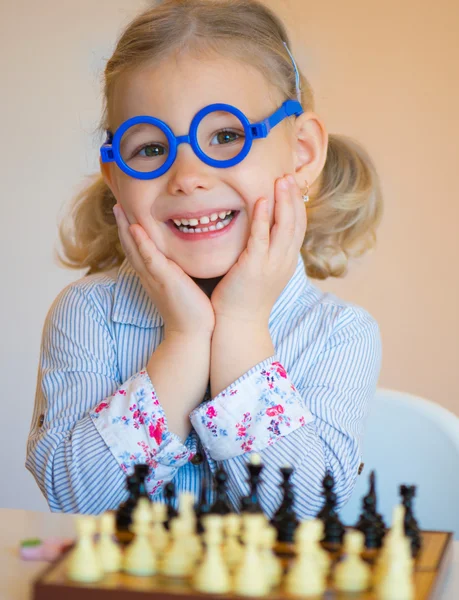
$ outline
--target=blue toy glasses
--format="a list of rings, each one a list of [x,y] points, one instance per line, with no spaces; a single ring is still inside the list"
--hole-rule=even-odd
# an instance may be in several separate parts
[[[241,111],[232,105],[219,103],[209,105],[200,110],[193,118],[188,135],[176,136],[165,122],[150,116],[136,116],[125,121],[116,131],[114,135],[107,130],[107,139],[100,149],[102,162],[106,163],[114,161],[123,172],[132,177],[145,180],[158,178],[170,168],[176,158],[178,146],[183,143],[189,143],[198,157],[205,163],[213,167],[228,168],[241,162],[249,154],[253,140],[267,137],[271,129],[286,118],[293,115],[298,116],[304,112],[299,101],[289,99],[269,117],[258,123],[251,123]]]

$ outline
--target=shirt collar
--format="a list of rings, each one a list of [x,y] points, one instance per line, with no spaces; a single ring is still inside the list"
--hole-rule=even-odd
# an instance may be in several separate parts
[[[112,320],[119,323],[129,324],[144,328],[159,327],[164,325],[164,321],[157,308],[151,301],[136,272],[125,258],[119,269],[114,294],[114,302]],[[281,319],[284,314],[304,291],[308,281],[303,260],[299,253],[294,273],[274,304],[269,321],[269,326]]]

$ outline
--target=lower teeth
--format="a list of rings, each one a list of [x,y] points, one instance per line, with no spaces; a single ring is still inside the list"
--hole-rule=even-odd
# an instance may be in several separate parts
[[[198,233],[212,231],[217,231],[222,229],[230,223],[234,217],[234,213],[229,216],[229,217],[222,221],[220,221],[214,226],[210,226],[214,228],[212,229],[209,227],[200,228],[196,227],[192,228],[188,228],[185,226],[181,226],[177,227],[181,232],[186,233],[191,233],[189,234]]]

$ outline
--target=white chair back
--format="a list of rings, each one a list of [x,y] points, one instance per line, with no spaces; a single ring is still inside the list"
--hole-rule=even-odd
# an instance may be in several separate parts
[[[378,510],[384,517],[386,524],[390,526],[394,504],[400,503],[399,486],[404,484],[417,486],[414,502],[414,512],[421,529],[453,531],[455,539],[459,539],[459,417],[432,401],[406,393],[382,388],[378,388],[372,403],[363,444],[363,460],[365,467],[358,479],[352,497],[339,514],[345,525],[354,525],[361,513],[363,496],[369,491],[369,473],[374,469],[376,473],[376,490],[378,498]]]

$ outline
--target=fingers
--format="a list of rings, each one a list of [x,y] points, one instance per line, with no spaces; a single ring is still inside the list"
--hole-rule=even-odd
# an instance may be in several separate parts
[[[294,219],[295,225],[295,230],[293,240],[293,245],[297,252],[300,250],[303,244],[307,226],[307,215],[305,201],[304,203],[302,192],[292,174],[289,178],[291,195],[293,203],[293,207],[295,215]]]
[[[167,259],[158,249],[156,245],[146,233],[144,229],[138,224],[130,225],[122,208],[117,204],[114,211],[119,230],[121,243],[130,264],[141,275],[145,275],[146,272],[156,280],[160,280],[164,275],[164,271],[167,264]]]
[[[138,253],[136,244],[129,232],[130,225],[124,212],[121,206],[118,204],[114,206],[113,210],[118,227],[120,242],[126,257],[131,266],[137,271],[141,271],[143,267],[141,259]]]
[[[247,244],[247,248],[249,255],[254,257],[255,260],[259,259],[260,260],[267,256],[270,243],[270,228],[269,219],[268,200],[264,198],[260,198],[255,205],[252,221],[250,237]]]
[[[300,189],[297,185],[293,176],[289,175],[276,181],[275,198],[275,221],[271,233],[271,243],[270,254],[278,260],[285,260],[297,255],[303,243],[306,227],[306,213]],[[284,181],[286,185],[282,185]]]

